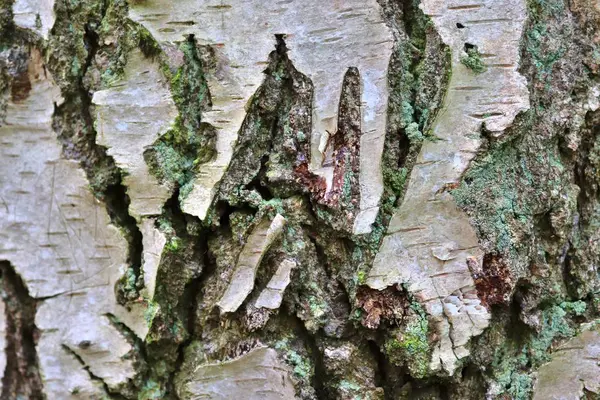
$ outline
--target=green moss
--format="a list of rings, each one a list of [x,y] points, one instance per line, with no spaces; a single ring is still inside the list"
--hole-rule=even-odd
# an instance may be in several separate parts
[[[146,303],[146,308],[144,312],[144,318],[148,326],[150,326],[155,316],[159,310],[159,306],[158,303],[156,303],[150,300],[149,299]]]
[[[259,212],[266,214],[270,218],[274,218],[278,214],[285,216],[285,211],[282,200],[278,198],[274,198],[269,200],[261,200],[259,207]]]
[[[194,40],[190,39],[182,43],[180,48],[184,54],[184,63],[171,78],[171,91],[179,113],[173,126],[144,154],[151,171],[163,182],[177,185],[180,189],[179,196],[180,200],[185,199],[193,187],[193,181],[199,165],[211,161],[216,153],[216,136],[213,128],[201,122],[201,116],[208,103],[208,89],[202,67],[202,63]],[[140,30],[140,40],[145,43],[148,39],[144,30]]]
[[[286,353],[286,359],[289,363],[293,365],[293,374],[301,378],[305,378],[309,376],[312,372],[312,368],[310,362],[304,358],[294,351],[291,350]]]
[[[327,303],[322,299],[318,297],[314,296],[309,296],[308,301],[309,299],[309,306],[312,317],[318,320],[322,320],[326,316],[326,312],[328,308]]]
[[[355,391],[359,391],[362,389],[360,385],[359,385],[354,382],[346,380],[342,380],[339,384],[339,387],[346,390]]]
[[[552,40],[553,33],[549,32],[550,26],[548,22],[561,16],[565,11],[565,6],[563,0],[528,0],[528,9],[531,20],[531,24],[525,35],[525,47],[539,73],[542,80],[546,80],[550,78],[550,74],[554,65],[565,53],[567,49],[564,44],[559,41]]]
[[[495,350],[491,368],[493,372],[493,379],[497,386],[498,394],[507,393],[514,399],[525,400],[530,398],[532,389],[532,377],[528,370],[536,368],[550,359],[550,351],[558,340],[565,340],[577,334],[577,330],[573,326],[569,316],[579,315],[585,311],[586,307],[584,302],[579,301],[575,302],[564,302],[547,306],[541,311],[539,331],[527,331],[522,334],[519,342],[509,339]]]
[[[174,252],[178,251],[181,247],[182,246],[181,241],[181,239],[177,237],[171,237],[167,242],[165,245],[165,250],[167,251]]]
[[[392,192],[395,196],[400,196],[404,188],[407,179],[408,171],[406,167],[398,168],[390,168],[386,166],[382,171],[385,184],[389,187]]]
[[[154,400],[163,399],[165,395],[165,391],[163,389],[160,384],[155,381],[150,379],[151,380],[146,381],[140,391],[138,395],[138,400]]]
[[[296,351],[290,348],[290,342],[288,338],[283,338],[275,343],[274,348],[284,353],[283,357],[287,364],[293,367],[293,374],[296,379],[302,380],[309,379],[313,375],[314,371],[312,364],[308,358],[302,356]]]
[[[175,182],[182,186],[193,178],[194,158],[184,153],[178,151],[179,143],[181,136],[181,127],[177,122],[175,127],[168,131],[163,138],[156,143],[153,147],[154,155],[153,162],[150,163],[151,169],[161,180],[169,182]]]
[[[355,382],[343,379],[337,384],[338,388],[342,390],[344,393],[343,399],[362,400],[367,398],[364,397],[364,388]]]
[[[529,200],[528,190],[521,191],[520,188],[532,188],[533,182],[530,175],[526,159],[520,156],[513,143],[491,149],[483,158],[476,161],[466,173],[462,184],[452,194],[460,207],[472,210],[483,236],[487,237],[496,244],[497,251],[504,254],[515,252],[513,237],[513,233],[518,231],[514,225],[520,225],[526,230],[533,214]]]
[[[418,303],[412,303],[411,307],[415,313],[415,317],[410,319],[406,325],[393,337],[387,340],[384,345],[384,351],[389,360],[394,364],[400,366],[406,366],[413,377],[420,378],[427,376],[429,369],[430,355],[431,351],[428,339],[429,324],[424,311]]]
[[[162,51],[160,46],[147,29],[140,25],[138,25],[136,33],[137,32],[138,46],[143,53],[146,57],[154,57],[159,55]]]
[[[357,272],[357,276],[356,280],[358,285],[364,285],[366,282],[367,274],[364,270],[360,270]]]
[[[467,55],[460,58],[461,63],[474,72],[478,74],[484,72],[488,69],[482,59],[481,55],[476,48],[472,48],[467,50]]]
[[[559,307],[566,311],[568,313],[578,316],[580,316],[584,314],[587,308],[587,304],[583,301],[577,301],[573,302],[563,302],[559,304]]]
[[[124,277],[125,279],[125,285],[124,289],[128,291],[134,292],[137,290],[136,285],[137,277],[134,268],[130,267],[126,270]]]
[[[572,336],[576,333],[570,326],[568,322],[565,318],[567,315],[567,311],[558,305],[553,305],[542,312],[541,328],[539,334],[533,336],[529,343],[525,347],[524,351],[526,351],[531,359],[536,364],[549,360],[548,350],[555,340],[561,338],[567,338]]]

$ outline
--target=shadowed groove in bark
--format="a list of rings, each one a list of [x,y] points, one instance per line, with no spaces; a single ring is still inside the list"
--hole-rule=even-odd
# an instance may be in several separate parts
[[[96,133],[91,112],[91,93],[86,89],[83,79],[93,62],[99,47],[99,35],[93,28],[95,21],[88,21],[84,27],[83,41],[87,50],[87,57],[76,82],[74,92],[65,97],[67,101],[55,109],[53,126],[63,147],[63,154],[66,158],[77,160],[85,171],[94,195],[104,202],[112,223],[121,229],[128,244],[128,265],[133,269],[135,276],[139,279],[142,261],[142,235],[134,219],[128,212],[130,201],[126,188],[122,183],[122,171],[116,166],[113,158],[108,155],[105,147],[96,144]],[[73,114],[78,114],[83,124],[82,132],[74,132],[67,123]],[[106,16],[108,1],[102,1],[100,22]],[[117,295],[119,302],[126,303],[125,294]],[[138,297],[134,294],[126,297]],[[138,284],[143,284],[140,278]]]
[[[35,325],[36,300],[31,297],[21,278],[13,268],[11,264],[5,261],[0,261],[1,292],[6,306],[6,350],[5,348],[7,362],[2,381],[2,391],[0,399],[26,398],[32,400],[44,400],[42,381],[39,374],[36,346],[38,331]]]
[[[68,346],[63,344],[62,346],[63,350],[69,354],[79,362],[84,370],[87,372],[91,380],[100,383],[102,387],[106,397],[107,397],[111,400],[125,400],[127,399],[119,394],[111,393],[107,385],[103,379],[93,373],[90,368],[79,355]]]

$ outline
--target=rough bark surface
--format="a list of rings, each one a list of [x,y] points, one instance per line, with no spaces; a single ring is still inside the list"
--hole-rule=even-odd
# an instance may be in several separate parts
[[[0,398],[5,399],[440,399],[600,399],[599,361],[600,276],[600,6],[591,0],[396,0],[300,1],[0,0]]]

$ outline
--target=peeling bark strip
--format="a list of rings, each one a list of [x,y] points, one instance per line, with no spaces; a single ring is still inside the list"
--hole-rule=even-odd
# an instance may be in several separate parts
[[[100,145],[108,147],[108,154],[114,158],[118,166],[127,173],[123,182],[131,199],[130,212],[136,219],[147,216],[160,214],[165,201],[171,196],[171,190],[158,182],[156,177],[151,174],[143,156],[144,150],[151,146],[173,123],[178,113],[158,63],[145,58],[140,50],[129,53],[123,79],[115,82],[111,88],[94,93],[92,102],[96,107],[97,136],[95,141]]]
[[[290,277],[292,270],[296,267],[296,263],[294,260],[286,259],[282,261],[277,270],[259,296],[255,303],[255,307],[260,308],[262,307],[274,310],[280,307],[283,299],[283,295],[290,282]]]
[[[0,197],[4,203],[0,210],[0,258],[9,261],[23,280],[33,298],[41,300],[34,319],[41,335],[36,347],[46,396],[53,399],[90,398],[104,394],[102,387],[93,382],[77,360],[63,350],[64,345],[74,350],[94,375],[102,379],[111,390],[127,382],[135,374],[132,360],[122,358],[133,349],[122,335],[111,325],[105,314],[114,314],[142,337],[147,329],[141,310],[128,311],[117,305],[113,286],[126,268],[127,243],[116,228],[110,224],[110,219],[104,206],[94,199],[88,188],[89,184],[78,163],[61,159],[61,147],[51,126],[55,104],[61,102],[60,92],[44,67],[40,53],[33,50],[26,73],[31,85],[29,97],[18,102],[9,101],[5,123],[0,128]]]
[[[216,364],[203,365],[196,368],[186,384],[182,385],[179,395],[182,400],[202,399],[217,400],[243,399],[248,400],[289,400],[296,399],[294,388],[289,376],[288,368],[279,361],[275,350],[265,347],[259,347],[234,360]]]
[[[251,292],[254,286],[256,272],[263,257],[270,247],[273,242],[281,235],[285,224],[285,218],[278,214],[272,221],[264,220],[253,230],[239,256],[236,267],[228,287],[221,299],[217,304],[223,313],[234,312],[238,309],[246,298]]]
[[[34,400],[43,400],[42,382],[40,378],[38,366],[38,358],[36,352],[36,344],[38,333],[34,322],[36,310],[36,300],[31,298],[23,282],[8,263],[0,261],[0,287],[2,296],[0,321],[0,346],[1,355],[0,362],[0,374],[3,374],[0,390],[0,398],[7,399],[24,398]]]
[[[233,5],[214,0],[200,2],[188,0],[175,3],[167,0],[149,0],[134,3],[129,10],[131,18],[145,26],[159,42],[174,42],[183,40],[184,36],[193,34],[199,44],[214,46],[217,58],[216,70],[206,76],[212,99],[212,110],[203,114],[204,120],[217,128],[217,159],[202,166],[192,191],[182,207],[183,211],[204,219],[215,193],[215,189],[231,159],[238,132],[245,116],[245,106],[261,83],[268,56],[275,46],[275,34],[284,34],[289,56],[296,68],[311,79],[314,87],[313,130],[311,137],[311,169],[326,179],[330,189],[333,177],[333,166],[323,166],[323,154],[330,135],[337,131],[336,118],[344,74],[351,67],[357,68],[362,80],[362,126],[360,166],[361,203],[355,226],[355,233],[368,233],[378,211],[378,205],[383,189],[380,161],[385,137],[387,103],[388,97],[387,76],[393,41],[391,30],[384,24],[379,6],[375,0],[349,0],[342,3],[313,0],[272,3],[259,0]]]
[[[424,305],[432,319],[440,337],[431,360],[431,369],[454,373],[458,360],[468,355],[466,345],[470,338],[480,334],[488,324],[490,314],[480,303],[466,260],[473,258],[480,264],[483,254],[479,247],[477,237],[465,213],[458,208],[452,196],[442,188],[456,185],[480,147],[482,125],[495,136],[500,136],[520,111],[528,110],[529,102],[525,78],[518,73],[519,53],[519,42],[526,17],[525,0],[486,0],[477,8],[458,9],[441,0],[424,0],[421,7],[432,19],[443,40],[452,49],[452,75],[447,96],[433,127],[433,133],[438,140],[425,142],[412,172],[404,200],[393,216],[367,281],[370,287],[380,290],[395,284],[405,284]],[[485,73],[475,74],[459,61],[473,45],[487,55],[486,62],[490,64]],[[457,22],[461,23],[469,29],[457,29]]]

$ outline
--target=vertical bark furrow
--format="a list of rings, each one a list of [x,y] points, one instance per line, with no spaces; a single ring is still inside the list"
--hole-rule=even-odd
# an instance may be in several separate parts
[[[42,380],[40,376],[36,346],[39,333],[35,324],[36,300],[29,295],[27,288],[21,278],[12,267],[9,262],[0,261],[0,275],[2,302],[2,322],[3,328],[0,333],[4,336],[0,341],[3,361],[0,365],[3,373],[0,398],[5,399],[25,398],[33,400],[41,400],[45,399]]]

